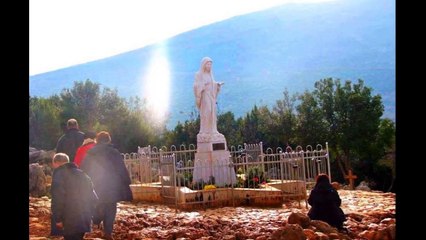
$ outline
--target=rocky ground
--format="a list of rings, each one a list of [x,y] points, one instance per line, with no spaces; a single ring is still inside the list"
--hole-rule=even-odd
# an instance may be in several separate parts
[[[189,212],[176,211],[172,207],[142,203],[133,203],[119,204],[113,235],[116,239],[201,239],[253,239],[257,240],[276,239],[369,239],[378,240],[395,239],[395,193],[389,193],[362,191],[338,190],[342,201],[342,208],[348,218],[345,224],[347,232],[340,232],[321,221],[310,221],[306,216],[307,210],[303,205],[300,209],[298,202],[287,202],[280,208],[227,207]],[[43,239],[62,239],[57,237],[49,237],[50,227],[50,201],[47,197],[37,198],[30,197],[29,210],[30,240]],[[95,229],[90,233],[86,233],[84,239],[99,239],[102,235],[101,230]]]

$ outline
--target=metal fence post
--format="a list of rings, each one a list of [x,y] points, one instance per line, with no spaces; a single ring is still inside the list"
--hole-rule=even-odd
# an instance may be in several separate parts
[[[330,182],[332,182],[331,179],[332,179],[331,175],[330,162],[329,153],[328,142],[326,142],[326,154],[328,169],[328,175],[330,179]]]

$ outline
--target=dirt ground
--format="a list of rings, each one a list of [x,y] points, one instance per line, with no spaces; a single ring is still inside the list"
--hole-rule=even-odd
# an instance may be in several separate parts
[[[283,203],[282,208],[227,207],[187,212],[177,211],[172,207],[164,205],[141,203],[119,203],[113,235],[115,239],[213,239],[254,239],[259,240],[272,239],[273,233],[286,225],[289,215],[294,212],[306,214],[308,210],[302,202],[302,209],[297,201]],[[348,239],[395,239],[396,216],[395,207],[395,193],[389,193],[362,191],[338,190],[339,194],[342,200],[342,208],[347,218],[344,224],[348,232],[338,235],[334,234],[329,235],[327,239],[339,238]],[[60,237],[50,237],[50,201],[49,197],[35,198],[29,197],[29,231],[31,240],[52,239],[63,239]],[[308,239],[326,239],[321,237],[321,230],[311,226],[310,229],[303,229]],[[94,229],[91,233],[86,233],[84,239],[102,239],[102,230]]]

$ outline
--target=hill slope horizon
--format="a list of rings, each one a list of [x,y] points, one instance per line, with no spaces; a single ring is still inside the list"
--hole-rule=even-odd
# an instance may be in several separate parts
[[[359,79],[364,79],[366,86],[373,87],[373,94],[381,94],[385,108],[384,117],[395,119],[395,3],[391,1],[348,0],[305,4],[288,4],[261,11],[232,18],[177,35],[161,42],[118,55],[41,74],[30,76],[30,96],[47,97],[58,93],[65,88],[72,88],[74,81],[84,81],[88,79],[105,87],[116,89],[121,97],[138,96],[142,98],[148,98],[147,89],[155,90],[154,94],[157,100],[161,98],[169,99],[169,108],[170,118],[167,127],[174,127],[178,121],[183,122],[195,108],[192,86],[195,74],[203,57],[208,56],[213,59],[213,71],[216,80],[226,82],[218,98],[218,113],[230,111],[237,117],[243,116],[256,105],[265,105],[272,107],[278,99],[282,99],[285,88],[291,93],[300,93],[314,88],[314,82],[329,77],[350,80],[354,83]],[[162,82],[157,79],[165,72],[169,74],[169,79]]]

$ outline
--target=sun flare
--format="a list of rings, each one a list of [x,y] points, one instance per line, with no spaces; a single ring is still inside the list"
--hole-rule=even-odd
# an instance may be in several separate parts
[[[148,106],[152,109],[155,119],[159,121],[164,121],[167,114],[169,110],[170,88],[170,74],[169,63],[164,47],[156,51],[153,55],[150,62],[148,71],[144,79],[145,85],[143,89],[144,94],[142,95],[146,98]]]

